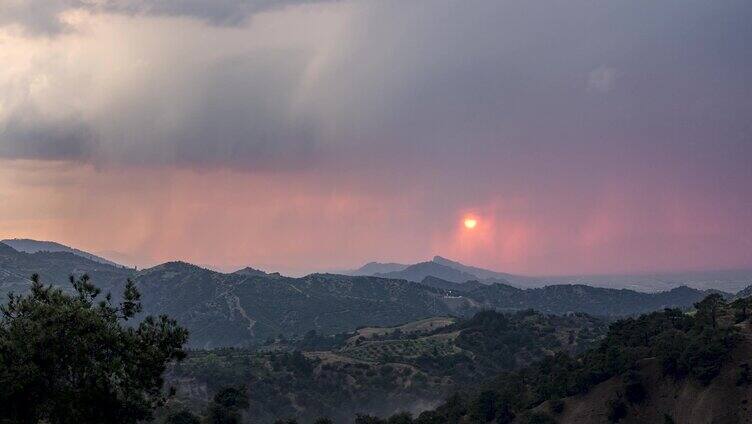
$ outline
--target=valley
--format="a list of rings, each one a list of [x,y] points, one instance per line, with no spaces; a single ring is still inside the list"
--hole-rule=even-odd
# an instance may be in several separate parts
[[[438,404],[447,396],[458,390],[471,387],[497,373],[515,370],[555,353],[579,354],[596,343],[606,334],[606,322],[581,314],[559,317],[527,311],[509,315],[486,311],[467,319],[436,317],[392,327],[365,327],[349,333],[329,337],[310,333],[299,339],[291,340],[276,339],[259,349],[228,349],[190,352],[188,358],[168,372],[168,384],[173,384],[179,389],[172,408],[185,407],[200,411],[219,387],[247,385],[252,406],[248,413],[252,422],[269,423],[280,417],[294,418],[308,424],[322,415],[340,422],[347,422],[358,413],[386,416],[395,411],[408,411],[415,414]]]
[[[232,273],[221,273],[182,262],[171,262],[142,270],[103,264],[69,252],[48,252],[24,253],[0,243],[0,293],[4,298],[8,292],[23,293],[29,286],[29,277],[36,272],[43,282],[71,290],[67,277],[88,274],[98,287],[117,298],[128,279],[132,279],[143,295],[143,316],[150,314],[169,314],[192,333],[188,346],[196,348],[243,347],[258,346],[271,337],[301,335],[313,330],[323,334],[335,334],[370,325],[390,326],[441,315],[468,317],[485,309],[509,312],[532,309],[549,314],[583,313],[606,318],[622,317],[669,308],[688,308],[711,292],[681,286],[665,292],[649,293],[568,284],[522,289],[503,283],[483,283],[476,281],[454,282],[428,275],[419,282],[390,278],[328,274],[313,274],[297,278],[247,269]]]
[[[355,417],[386,417],[400,411],[409,413],[418,423],[485,422],[476,415],[478,397],[494,392],[491,412],[515,423],[545,416],[560,422],[601,422],[612,410],[625,384],[629,385],[625,372],[643,372],[645,381],[653,381],[659,362],[647,352],[665,348],[652,345],[654,337],[662,338],[667,326],[686,332],[688,340],[701,334],[691,328],[708,328],[699,322],[698,305],[713,297],[723,306],[722,320],[730,335],[743,334],[740,346],[745,346],[747,323],[738,308],[747,303],[748,288],[736,295],[715,290],[704,291],[682,286],[655,293],[567,284],[522,288],[490,278],[461,281],[474,269],[455,264],[459,269],[431,262],[405,267],[380,276],[315,274],[294,278],[249,268],[225,274],[183,262],[169,262],[143,271],[96,261],[72,251],[37,251],[27,254],[0,243],[0,293],[23,293],[29,289],[31,274],[38,273],[42,281],[74,294],[67,277],[89,275],[96,286],[120,301],[128,280],[139,290],[142,308],[136,315],[136,323],[148,315],[169,315],[189,331],[187,358],[169,366],[165,375],[166,387],[173,387],[176,395],[157,413],[157,422],[183,410],[199,415],[212,405],[213,397],[226,387],[247,388],[248,407],[244,415],[249,422],[276,423],[282,418],[308,424],[323,416],[345,424]],[[698,396],[709,388],[685,388],[686,382],[670,383],[659,379],[650,384],[649,402],[623,406],[635,417],[654,417],[665,414],[684,418],[683,412],[659,399],[686,392]],[[720,374],[719,381],[729,380],[725,356],[719,356],[711,374],[687,369],[704,380]],[[621,346],[639,327],[655,333],[638,340],[642,347]],[[505,392],[518,384],[521,377],[527,386],[522,392]],[[611,345],[623,358],[613,362]],[[424,273],[434,271],[447,279]],[[743,361],[733,366],[743,370]]]

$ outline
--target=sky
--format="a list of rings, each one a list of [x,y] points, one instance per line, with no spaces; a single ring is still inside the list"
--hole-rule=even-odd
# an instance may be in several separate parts
[[[367,261],[417,262],[438,255],[501,271],[537,275],[645,272],[752,267],[752,3],[747,0],[710,1],[458,0],[7,0],[0,2],[0,237],[53,240],[141,267],[178,259],[226,270],[248,266],[293,274],[353,268]],[[478,222],[472,230],[462,224],[469,216]]]

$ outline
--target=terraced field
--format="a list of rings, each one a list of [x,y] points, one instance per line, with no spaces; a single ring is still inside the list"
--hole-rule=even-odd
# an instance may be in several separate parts
[[[371,338],[375,336],[381,336],[391,334],[397,331],[407,334],[418,333],[427,333],[447,326],[457,322],[457,318],[453,317],[432,317],[408,323],[403,325],[391,327],[366,327],[357,330],[353,340],[359,337],[364,338]]]
[[[394,362],[403,359],[417,358],[421,356],[436,357],[442,357],[459,353],[463,350],[459,348],[453,343],[459,334],[458,330],[457,332],[441,334],[410,339],[375,341],[360,341],[341,350],[342,355],[363,361],[374,362]]]

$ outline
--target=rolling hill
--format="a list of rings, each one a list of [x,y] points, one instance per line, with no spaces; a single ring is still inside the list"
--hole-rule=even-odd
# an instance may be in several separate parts
[[[509,284],[525,288],[545,285],[540,280],[536,278],[498,272],[477,267],[470,266],[439,256],[434,256],[433,260],[412,264],[370,262],[356,270],[347,273],[351,275],[367,275],[388,278],[405,279],[409,281],[419,282],[430,276],[457,283],[461,283],[473,280],[488,284],[498,283]]]
[[[252,406],[248,411],[250,423],[273,423],[278,418],[295,418],[301,423],[311,423],[318,416],[329,416],[339,422],[350,422],[355,413],[386,415],[398,410],[410,410],[416,413],[439,402],[453,391],[476,384],[497,373],[519,369],[533,361],[560,352],[577,354],[594,345],[605,333],[607,326],[603,321],[581,314],[562,317],[552,316],[527,311],[514,314],[501,314],[487,311],[465,320],[449,317],[436,317],[392,327],[366,327],[336,338],[340,342],[331,349],[323,350],[305,348],[311,336],[284,344],[275,343],[259,350],[244,349],[191,352],[188,359],[171,370],[168,380],[178,388],[176,403],[188,404],[199,410],[219,387],[250,385],[249,395]]]
[[[665,292],[648,294],[627,290],[603,289],[580,285],[557,285],[534,289],[521,289],[504,284],[456,283],[435,278],[423,279],[423,284],[401,279],[330,274],[312,274],[298,279],[247,269],[231,274],[220,273],[183,262],[171,262],[140,271],[103,264],[69,252],[48,252],[24,253],[0,243],[0,297],[10,292],[22,293],[29,287],[28,278],[34,273],[40,274],[42,281],[69,289],[68,276],[89,274],[93,282],[117,300],[127,279],[131,278],[142,293],[144,314],[169,314],[191,331],[190,346],[205,348],[260,345],[270,337],[300,335],[312,330],[326,334],[334,334],[369,325],[390,325],[440,315],[470,316],[481,310],[517,311],[531,308],[553,314],[580,312],[601,316],[622,316],[642,313],[669,307],[688,308],[708,293],[684,287]],[[429,262],[430,269],[444,266]]]
[[[384,278],[403,279],[408,281],[419,282],[429,276],[456,283],[461,283],[472,280],[478,280],[477,276],[456,269],[451,267],[433,262],[429,261],[411,265],[399,271],[375,274],[375,276]]]
[[[553,285],[540,288],[522,289],[500,284],[484,285],[465,293],[461,300],[467,309],[479,308],[509,311],[531,308],[545,313],[560,314],[571,312],[583,312],[598,316],[625,316],[645,313],[666,308],[686,308],[706,297],[711,292],[694,289],[683,286],[664,292],[646,293],[623,289],[610,289],[581,285]]]
[[[616,289],[626,289],[650,293],[666,291],[682,286],[686,286],[701,290],[722,290],[728,292],[737,292],[752,284],[752,269],[718,270],[631,274],[536,276],[526,276],[500,272],[463,264],[440,256],[434,256],[432,260],[409,265],[401,264],[370,262],[359,269],[347,273],[353,275],[368,275],[407,279],[411,281],[420,282],[426,277],[431,276],[458,283],[472,280],[487,284],[501,283],[521,288],[539,288],[551,285],[571,284]]]
[[[437,408],[401,422],[423,424],[449,424],[499,422],[520,424],[537,423],[668,423],[708,423],[731,424],[752,422],[752,375],[748,358],[752,352],[752,325],[750,311],[752,299],[746,298],[727,303],[718,297],[710,297],[699,304],[694,314],[687,314],[677,310],[667,310],[619,321],[611,325],[607,334],[597,345],[578,356],[554,355],[514,372],[498,374],[492,381],[479,384],[473,389],[462,391]],[[374,419],[373,423],[380,424],[385,421]]]
[[[106,291],[110,291],[117,286],[121,286],[127,278],[136,272],[132,269],[120,267],[98,262],[70,252],[58,252],[40,251],[33,253],[20,252],[5,244],[0,242],[0,295],[4,301],[8,292],[23,293],[28,289],[31,275],[36,273],[40,275],[42,281],[70,289],[67,278],[71,275],[79,276],[87,273],[99,287]]]
[[[276,275],[261,276],[257,275],[223,274],[184,263],[173,262],[142,271],[133,277],[141,291],[144,302],[144,313],[166,313],[174,317],[191,331],[191,345],[207,348],[222,346],[244,346],[258,344],[273,336],[300,334],[313,330],[329,334],[351,330],[359,326],[376,324],[389,325],[450,312],[447,306],[437,299],[438,295],[417,284],[371,277],[357,277],[322,274],[314,274],[301,278],[292,278]]]
[[[110,265],[118,267],[123,267],[121,265],[109,260],[93,254],[74,248],[56,242],[46,241],[40,241],[28,239],[8,239],[0,241],[18,251],[27,253],[48,252],[65,252],[74,254],[99,263]]]
[[[544,285],[538,278],[530,277],[493,271],[477,267],[465,265],[459,262],[444,258],[440,256],[435,256],[432,260],[432,262],[455,269],[462,272],[476,276],[480,280],[499,282],[503,282],[520,287],[536,287]]]
[[[409,266],[408,264],[392,263],[388,263],[370,262],[357,269],[343,273],[347,275],[366,276],[374,276],[377,274],[383,274],[385,273],[402,271]]]

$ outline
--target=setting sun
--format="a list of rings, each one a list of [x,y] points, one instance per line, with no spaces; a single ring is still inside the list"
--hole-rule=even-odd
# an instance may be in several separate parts
[[[464,219],[464,224],[465,228],[470,229],[472,229],[476,227],[478,222],[476,219],[472,218],[468,218]]]

